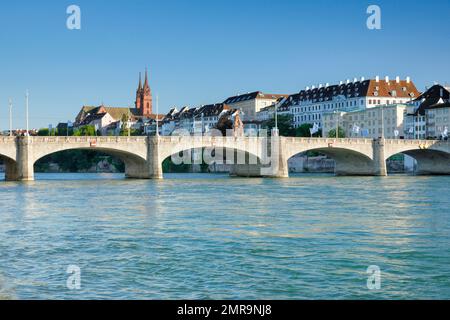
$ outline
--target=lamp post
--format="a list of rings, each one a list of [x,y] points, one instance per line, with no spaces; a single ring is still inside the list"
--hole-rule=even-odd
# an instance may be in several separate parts
[[[12,99],[9,99],[9,122],[10,134],[11,138],[13,136],[12,121],[12,109],[13,105],[12,103]]]
[[[275,105],[275,128],[277,136],[278,136],[278,114],[277,110],[278,112],[277,108],[278,110],[276,103]]]
[[[29,136],[29,93],[27,89],[25,97],[26,99],[26,134],[24,135]]]
[[[127,111],[128,115],[127,121],[128,123],[127,122],[128,131],[128,137],[132,136],[131,135],[131,131],[130,118],[130,108],[128,108],[128,113]]]
[[[159,134],[159,97],[157,94],[156,99],[156,135],[158,138]]]
[[[336,141],[339,137],[338,135],[339,129],[339,110],[336,110]]]

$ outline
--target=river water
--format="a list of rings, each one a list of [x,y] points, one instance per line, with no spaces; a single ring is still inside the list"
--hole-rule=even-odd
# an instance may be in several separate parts
[[[0,298],[13,299],[315,299],[450,299],[450,177],[420,177],[401,175],[386,177],[336,177],[329,175],[300,175],[285,179],[244,179],[212,174],[168,174],[163,181],[125,180],[122,175],[100,174],[37,174],[37,181],[29,183],[0,182]],[[80,268],[81,289],[71,291],[67,285],[67,269],[71,264]],[[367,268],[374,265],[380,268],[380,289],[369,290]]]

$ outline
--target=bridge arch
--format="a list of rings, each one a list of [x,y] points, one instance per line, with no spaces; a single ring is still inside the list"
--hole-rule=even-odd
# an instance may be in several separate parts
[[[415,174],[424,175],[450,175],[450,145],[448,142],[438,141],[428,141],[412,140],[407,143],[399,144],[394,141],[392,141],[386,145],[386,150],[385,154],[386,160],[397,154],[402,154],[410,156],[416,161],[417,165],[414,171]]]
[[[334,171],[336,175],[374,175],[374,163],[372,159],[365,154],[351,149],[341,148],[323,148],[318,147],[305,150],[302,150],[288,158],[288,161],[295,156],[298,155],[309,152],[316,152],[324,155],[332,159],[335,163],[335,167]]]
[[[3,162],[5,174],[5,180],[8,181],[12,181],[17,179],[19,174],[18,171],[18,166],[16,160],[8,156],[6,156],[2,154],[0,154],[0,158],[1,162]]]
[[[13,180],[17,179],[18,175],[17,156],[17,146],[15,137],[0,137],[0,159],[3,163],[5,167],[5,180]]]
[[[160,137],[159,156],[159,160],[162,164],[168,158],[175,158],[178,163],[187,161],[193,150],[201,155],[201,160],[205,160],[207,164],[231,164],[231,174],[250,176],[249,170],[253,171],[251,175],[260,176],[261,153],[262,154],[261,140],[256,137],[243,137],[205,136],[173,136],[171,137]],[[194,164],[198,164],[202,161],[197,160]],[[193,164],[190,161],[184,164]]]
[[[147,178],[149,174],[149,169],[147,163],[147,143],[144,136],[139,139],[129,139],[122,137],[104,137],[100,138],[90,137],[71,137],[69,138],[43,139],[38,146],[35,141],[32,151],[33,156],[32,161],[33,166],[41,159],[47,156],[61,152],[71,150],[79,150],[94,151],[110,155],[119,159],[125,164],[125,176],[129,178]],[[142,142],[138,146],[134,145],[135,142]]]
[[[335,161],[335,174],[340,175],[371,175],[375,174],[373,144],[371,139],[346,139],[318,138],[285,138],[285,143],[286,157],[287,161],[297,155],[309,152],[317,152],[327,156]]]

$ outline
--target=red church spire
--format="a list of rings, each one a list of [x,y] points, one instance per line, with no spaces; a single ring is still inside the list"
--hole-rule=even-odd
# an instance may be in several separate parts
[[[140,71],[139,76],[139,81],[138,90],[139,92],[142,88],[141,73]]]
[[[145,76],[144,89],[149,88],[148,77],[148,72],[146,67]]]
[[[140,115],[145,117],[149,117],[153,114],[152,109],[152,99],[151,90],[149,85],[147,68],[146,67],[144,84],[142,87],[141,74],[140,72],[139,77],[139,85],[136,94],[136,99],[135,103],[136,109],[138,109]]]
[[[136,92],[136,96],[135,107],[137,109],[141,109],[142,105],[142,95],[143,91],[142,88],[141,73],[139,73],[139,83],[138,88]]]

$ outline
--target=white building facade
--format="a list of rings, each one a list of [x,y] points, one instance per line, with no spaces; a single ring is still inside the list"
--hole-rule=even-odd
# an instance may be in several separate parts
[[[343,81],[338,85],[321,84],[317,87],[313,86],[301,91],[297,94],[289,96],[284,103],[288,105],[293,116],[294,127],[298,127],[304,124],[310,124],[317,123],[321,129],[323,126],[323,115],[327,113],[340,111],[346,112],[363,110],[381,105],[386,105],[406,103],[419,96],[419,92],[409,77],[403,80],[398,77],[390,81],[389,76],[382,80],[378,77],[372,80],[358,79]]]
[[[345,137],[356,138],[379,138],[383,136],[388,139],[404,138],[404,117],[407,106],[403,104],[394,104],[396,105],[378,106],[363,110],[348,112],[332,112],[323,114],[323,135],[327,136],[329,132],[338,126],[343,129],[345,133]]]

